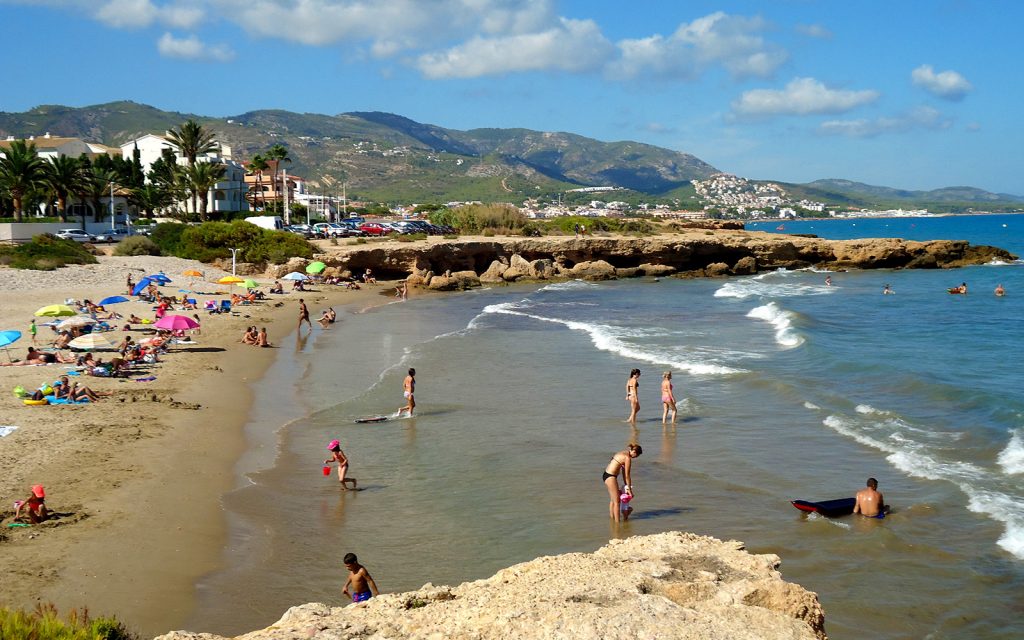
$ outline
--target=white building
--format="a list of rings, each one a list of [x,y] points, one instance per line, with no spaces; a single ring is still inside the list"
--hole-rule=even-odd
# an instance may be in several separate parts
[[[249,206],[246,198],[247,186],[245,182],[246,168],[240,163],[232,159],[231,147],[219,143],[219,149],[197,157],[197,162],[212,162],[224,165],[226,170],[224,178],[211,189],[208,198],[208,212],[224,212],[249,211]],[[143,171],[148,174],[154,162],[161,158],[164,149],[171,149],[177,157],[177,163],[182,166],[187,165],[188,161],[170,139],[167,135],[147,134],[139,138],[126,142],[120,146],[120,153],[124,159],[132,160],[135,148],[139,149]],[[178,205],[183,210],[187,210],[191,207],[190,198]]]

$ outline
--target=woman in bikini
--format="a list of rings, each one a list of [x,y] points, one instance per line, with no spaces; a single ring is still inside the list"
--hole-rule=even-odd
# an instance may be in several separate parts
[[[672,375],[671,371],[666,371],[663,375],[663,379],[661,385],[661,398],[663,405],[663,416],[662,423],[666,423],[669,412],[672,414],[672,423],[675,423],[677,415],[677,409],[673,391],[673,385],[671,381]]]
[[[610,499],[609,508],[609,516],[616,522],[620,522],[620,497],[623,492],[633,497],[633,486],[631,476],[631,460],[642,454],[642,447],[637,444],[629,444],[626,450],[620,451],[613,455],[602,476],[602,480],[608,491]],[[622,471],[625,485],[620,489],[618,483],[618,474]]]
[[[632,424],[636,424],[636,419],[640,406],[638,396],[638,383],[641,373],[639,369],[634,368],[631,371],[629,379],[626,384],[626,398],[630,408],[630,414],[626,421]]]

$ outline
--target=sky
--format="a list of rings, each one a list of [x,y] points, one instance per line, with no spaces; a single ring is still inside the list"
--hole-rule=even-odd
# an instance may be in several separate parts
[[[1024,3],[1013,0],[905,0],[901,1],[775,0],[768,2],[673,0],[0,0],[6,58],[0,111],[19,112],[44,104],[85,106],[126,99],[172,111],[224,118],[263,108],[327,114],[385,110],[424,123],[460,130],[487,127],[569,132],[605,141],[633,140],[693,154],[723,171],[749,178],[801,183],[831,177],[912,190],[968,186],[1024,196],[1024,129],[1021,125]]]

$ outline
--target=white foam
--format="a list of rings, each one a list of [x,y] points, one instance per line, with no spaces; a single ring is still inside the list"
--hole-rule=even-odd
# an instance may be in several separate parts
[[[780,298],[817,295],[828,295],[834,292],[835,288],[822,285],[797,282],[782,282],[763,280],[759,275],[751,278],[727,282],[714,292],[714,297],[736,298],[741,300],[753,297],[772,298]]]
[[[1022,437],[1022,431],[1019,429],[1013,431],[1010,439],[1007,445],[1000,453],[997,458],[998,463],[1005,473],[1012,475],[1017,474],[1024,473],[1024,437]]]
[[[862,414],[874,414],[887,415],[889,412],[882,411],[875,408],[869,405],[864,404],[860,404],[855,407],[855,411]]]
[[[803,404],[804,407],[810,410],[819,410],[821,407],[812,403],[806,400]]]
[[[1020,559],[1024,559],[1024,501],[1002,493],[978,489],[969,485],[965,485],[960,487],[969,497],[968,508],[972,511],[983,514],[1006,525],[1004,532],[997,541],[998,546]]]
[[[628,344],[619,338],[631,332],[621,327],[587,323],[542,316],[521,311],[522,306],[517,303],[503,303],[488,306],[483,309],[483,314],[501,314],[522,316],[544,322],[560,324],[574,330],[587,333],[595,347],[601,350],[615,353],[629,359],[670,367],[677,370],[699,375],[729,375],[743,372],[743,370],[721,365],[691,361],[668,357],[662,352],[654,353],[646,351],[634,345]]]
[[[763,320],[771,324],[775,329],[775,339],[778,344],[787,347],[795,347],[801,345],[805,339],[799,334],[793,326],[793,321],[797,318],[794,313],[783,309],[773,301],[769,303],[752,309],[746,316]]]
[[[539,292],[559,291],[568,290],[575,290],[593,288],[599,287],[600,285],[582,280],[572,280],[568,281],[549,284],[537,290]]]
[[[0,437],[5,437],[19,428],[16,426],[0,426]]]

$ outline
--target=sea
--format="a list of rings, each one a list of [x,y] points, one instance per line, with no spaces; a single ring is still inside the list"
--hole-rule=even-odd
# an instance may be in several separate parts
[[[487,288],[449,295],[417,295],[343,312],[334,327],[285,335],[274,367],[252,387],[257,399],[246,430],[250,447],[238,464],[238,488],[223,498],[230,534],[222,569],[197,583],[199,605],[186,627],[229,635],[267,626],[296,604],[319,601],[342,606],[343,555],[355,552],[385,593],[486,578],[501,568],[545,555],[594,551],[610,539],[675,530],[743,541],[750,553],[779,555],[783,577],[819,594],[831,638],[1024,638],[1024,408],[1021,345],[1024,340],[1024,262],[1017,260],[951,270],[775,270],[751,276],[711,279],[644,278],[596,283],[579,281]],[[777,233],[811,233],[827,238],[963,239],[1024,254],[1024,215],[977,215],[752,223],[747,228]],[[610,522],[601,474],[611,456],[633,441],[645,451],[634,461],[634,514],[619,526]],[[851,497],[871,476],[892,508],[884,521],[853,516],[831,519],[795,510],[789,501]],[[329,440],[340,439],[360,491],[340,491],[336,477],[321,475]],[[680,410],[677,424],[663,424],[659,385],[665,371],[671,371]],[[626,424],[625,382],[632,367],[641,369],[639,422]],[[417,371],[417,415],[396,420],[408,368]],[[381,414],[391,418],[383,423],[356,424],[357,417]],[[965,281],[968,295],[946,293]]]

